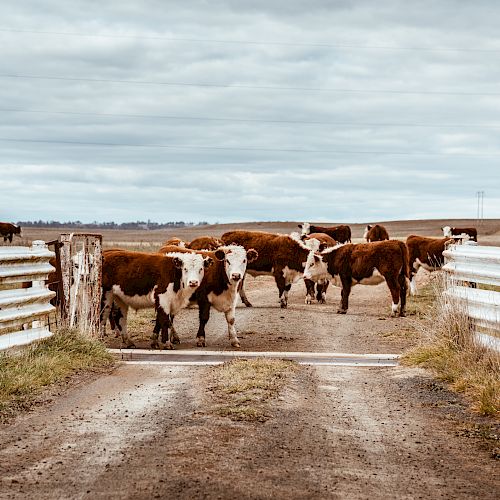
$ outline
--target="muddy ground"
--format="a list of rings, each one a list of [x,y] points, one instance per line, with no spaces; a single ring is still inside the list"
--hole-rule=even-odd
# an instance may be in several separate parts
[[[422,370],[403,368],[365,368],[322,366],[303,367],[292,378],[276,400],[269,402],[267,422],[236,422],[212,413],[212,395],[208,386],[212,367],[120,364],[114,372],[79,385],[0,428],[0,499],[15,499],[223,498],[282,499],[327,498],[427,498],[497,498],[500,487],[500,467],[478,432],[483,422],[465,412],[461,400],[437,384]],[[333,315],[339,296],[339,289],[330,289],[327,305],[305,305],[303,284],[293,287],[289,310],[277,308],[277,291],[271,279],[259,278],[248,281],[249,296],[256,308],[237,308],[237,324],[243,350],[306,351],[372,353],[399,353],[409,341],[409,324],[419,317],[388,318],[390,298],[386,286],[354,287],[348,315]],[[183,347],[195,350],[197,309],[189,309],[179,315],[177,325]],[[222,314],[213,313],[207,331],[208,349],[230,349]],[[136,317],[131,326],[138,341],[150,333],[149,316]],[[494,426],[488,425],[488,433],[496,432]]]

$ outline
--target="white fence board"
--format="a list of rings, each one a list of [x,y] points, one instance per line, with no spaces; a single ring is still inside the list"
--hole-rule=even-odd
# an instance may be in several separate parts
[[[35,241],[31,247],[8,246],[0,247],[0,283],[3,287],[0,291],[0,350],[31,343],[33,341],[50,336],[51,332],[47,324],[49,314],[55,311],[55,307],[49,301],[55,296],[55,292],[49,290],[45,283],[49,274],[55,270],[48,261],[56,255],[49,250],[43,241]],[[31,283],[31,288],[15,288],[20,283]]]
[[[482,344],[500,351],[500,291],[470,287],[471,283],[487,285],[500,286],[500,247],[481,247],[474,244],[466,244],[464,245],[451,245],[443,254],[447,260],[443,269],[450,279],[448,287],[443,294],[458,301],[466,307],[468,316],[476,327],[478,339]],[[487,333],[479,330],[487,330]]]

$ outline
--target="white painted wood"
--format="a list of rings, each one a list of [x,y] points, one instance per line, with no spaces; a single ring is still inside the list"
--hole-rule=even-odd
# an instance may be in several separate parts
[[[56,255],[49,251],[44,241],[34,241],[31,247],[0,247],[0,282],[4,289],[0,290],[0,350],[27,344],[31,342],[52,335],[47,326],[49,314],[55,311],[55,307],[51,305],[50,301],[56,294],[48,289],[45,282],[49,274],[56,270],[50,265],[49,260]],[[29,288],[16,288],[19,283],[29,283]]]

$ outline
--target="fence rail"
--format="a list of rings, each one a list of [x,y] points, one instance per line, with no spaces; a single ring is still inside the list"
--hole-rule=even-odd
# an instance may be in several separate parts
[[[465,305],[468,315],[475,327],[479,340],[490,347],[500,350],[500,247],[484,247],[469,243],[464,245],[451,245],[443,254],[447,260],[443,269],[449,277],[449,284],[444,294]]]
[[[54,306],[50,304],[50,300],[55,296],[55,292],[50,291],[45,283],[49,276],[55,269],[48,261],[56,255],[51,252],[43,241],[34,241],[31,247],[11,246],[0,247],[0,350],[27,344],[51,335],[48,318],[55,310]],[[18,284],[27,284],[20,288]]]

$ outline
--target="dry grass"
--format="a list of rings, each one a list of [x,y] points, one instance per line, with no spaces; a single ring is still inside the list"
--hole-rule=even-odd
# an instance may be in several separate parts
[[[7,353],[0,353],[0,416],[7,415],[13,410],[29,407],[34,398],[45,387],[63,380],[76,372],[83,371],[93,371],[110,365],[114,362],[101,342],[82,335],[74,330],[60,330],[51,337],[19,350]]]
[[[466,307],[438,293],[437,307],[431,310],[425,321],[418,327],[422,340],[420,344],[405,354],[402,361],[407,364],[420,366],[431,369],[439,379],[449,384],[450,388],[465,395],[474,410],[483,415],[500,417],[500,354],[479,344],[467,314]]]
[[[259,358],[252,360],[237,359],[214,368],[212,372],[212,381],[210,388],[216,401],[213,411],[219,415],[228,417],[234,420],[257,421],[263,422],[270,417],[266,402],[277,396],[289,377],[298,370],[298,364],[289,361]]]

